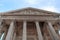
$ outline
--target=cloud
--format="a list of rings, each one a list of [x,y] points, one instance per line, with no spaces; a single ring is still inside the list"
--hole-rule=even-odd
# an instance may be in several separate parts
[[[31,5],[38,4],[39,4],[40,1],[38,0],[25,0],[26,3]]]
[[[57,12],[59,11],[54,7],[54,6],[45,6],[41,8],[48,11]]]
[[[45,10],[56,12],[57,12],[59,8],[57,7],[56,6],[56,0],[1,0],[0,3],[0,12],[2,8],[3,11],[10,10],[21,8],[26,7],[31,7],[40,8],[41,10],[41,8]],[[7,5],[8,5],[8,6],[7,7]],[[4,10],[4,9],[5,9],[6,10]]]
[[[33,6],[37,4],[38,5],[39,5],[40,8],[43,7],[41,8],[48,11],[57,12],[57,9],[55,7],[55,0],[40,0],[42,1],[38,0],[25,0],[26,3],[30,5],[34,5]],[[37,7],[39,6],[35,6]]]
[[[47,4],[41,7],[41,9],[54,12],[58,12],[57,8],[55,6],[55,0],[48,0],[50,1],[46,0],[46,2]]]

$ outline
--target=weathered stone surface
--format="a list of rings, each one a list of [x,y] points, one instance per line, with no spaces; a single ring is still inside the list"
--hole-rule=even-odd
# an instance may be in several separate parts
[[[58,34],[58,30],[59,29],[58,26],[55,25],[58,24],[59,21],[60,21],[59,15],[60,16],[60,14],[58,14],[54,12],[45,11],[40,9],[35,9],[35,8],[25,8],[25,9],[21,9],[21,10],[15,10],[15,11],[11,11],[11,12],[5,12],[5,13],[0,14],[0,20],[4,20],[4,22],[2,24],[4,24],[2,29],[0,28],[2,30],[2,32],[4,32],[5,33],[4,38],[3,38],[4,40],[54,40],[55,39],[55,40],[60,40],[59,38],[58,38],[60,35]],[[48,24],[48,25],[45,24],[48,21],[48,22],[51,22],[51,24]],[[13,23],[10,22],[15,21],[14,26]],[[52,25],[53,28],[51,28],[50,26]],[[47,28],[47,26],[50,27],[50,28]],[[56,34],[56,35],[53,34]],[[58,35],[58,36],[55,36]],[[0,25],[2,27],[1,25]],[[49,29],[51,29],[49,30]],[[54,30],[52,31],[52,30]],[[53,32],[53,31],[55,31]],[[51,33],[53,33],[51,34]],[[1,24],[1,23],[0,23]],[[11,24],[10,23],[11,23]],[[49,26],[48,25],[49,25]],[[52,35],[53,35],[53,36]]]

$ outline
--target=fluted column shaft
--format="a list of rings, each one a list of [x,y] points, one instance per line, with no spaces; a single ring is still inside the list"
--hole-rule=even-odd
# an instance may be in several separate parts
[[[37,31],[38,37],[39,40],[43,40],[43,37],[41,31],[39,24],[39,22],[37,21],[35,22]]]
[[[8,30],[7,35],[5,40],[12,40],[14,29],[14,21],[12,21]]]
[[[25,20],[23,23],[23,35],[22,40],[27,40],[27,27],[26,29],[27,24]]]
[[[1,37],[3,25],[2,26],[2,22],[4,21],[0,20],[0,35]]]
[[[16,33],[14,33],[13,40],[16,40]]]
[[[52,25],[51,22],[47,22],[48,24],[48,29],[49,29],[51,33],[53,38],[55,39],[53,40],[60,40],[59,38]]]

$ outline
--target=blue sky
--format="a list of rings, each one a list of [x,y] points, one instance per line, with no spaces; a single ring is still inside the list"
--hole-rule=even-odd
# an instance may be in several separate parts
[[[19,9],[27,7],[32,7],[42,9],[55,12],[59,12],[60,14],[60,0],[0,0],[0,12],[6,12],[7,11]]]

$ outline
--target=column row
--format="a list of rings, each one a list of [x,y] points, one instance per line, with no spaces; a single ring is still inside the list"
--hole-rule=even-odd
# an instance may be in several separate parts
[[[52,38],[52,40],[60,40],[60,39],[56,32],[55,31],[55,30],[52,25],[51,22],[47,22],[47,27],[50,34]]]
[[[14,25],[14,21],[12,21],[9,28],[7,35],[5,40],[14,40],[12,39],[16,37],[13,37],[14,27],[15,29]],[[25,20],[23,23],[23,33],[22,40],[27,40],[27,27],[26,29],[27,25],[27,22]],[[40,28],[39,23],[37,20],[36,23],[35,21],[37,31],[38,37],[39,40],[43,40],[43,39]],[[14,34],[16,35],[15,32]]]
[[[13,37],[13,35],[15,26],[14,25],[14,21],[12,21],[9,28],[7,35],[5,40],[11,40],[15,40],[15,38],[16,34],[15,33]],[[56,33],[51,23],[49,22],[47,22],[47,26],[48,24],[47,28],[48,28],[50,32],[52,37],[53,37],[53,40],[60,40],[60,39]],[[38,21],[35,21],[36,29],[37,29],[38,39],[40,40],[44,40],[42,35],[40,26]],[[22,40],[27,40],[27,22],[25,21],[23,21],[23,33]],[[13,39],[13,38],[14,38],[14,39]]]

